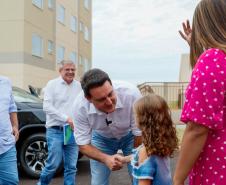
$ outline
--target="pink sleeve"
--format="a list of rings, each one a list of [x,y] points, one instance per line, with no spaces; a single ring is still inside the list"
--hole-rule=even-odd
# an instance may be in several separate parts
[[[190,121],[199,124],[203,125],[211,129],[223,129],[223,116],[224,94],[225,90],[224,86],[225,76],[224,71],[225,73],[225,65],[223,64],[225,59],[225,55],[217,49],[209,49],[201,55],[193,71],[191,81],[187,89],[186,94],[186,100],[182,112],[181,117],[181,121],[186,123]]]

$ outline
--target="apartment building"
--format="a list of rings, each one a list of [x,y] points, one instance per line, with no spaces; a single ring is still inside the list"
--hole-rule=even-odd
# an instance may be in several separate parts
[[[26,89],[30,85],[38,89],[43,88],[48,81],[58,75],[57,63],[64,59],[70,59],[75,62],[78,70],[77,77],[78,78],[87,70],[91,68],[92,64],[92,35],[91,18],[92,12],[91,8],[92,4],[91,0],[7,0],[1,0],[0,5],[0,74],[7,76],[11,79],[14,85]]]
[[[179,78],[179,82],[189,82],[191,77],[192,69],[190,65],[190,63],[189,54],[182,54],[181,56],[180,67]]]

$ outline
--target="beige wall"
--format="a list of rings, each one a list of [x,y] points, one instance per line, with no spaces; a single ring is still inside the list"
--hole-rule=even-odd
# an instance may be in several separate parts
[[[180,66],[179,81],[180,82],[189,82],[190,80],[192,70],[190,66],[189,59],[189,54],[182,54],[181,59]]]
[[[61,45],[65,47],[65,59],[69,58],[71,52],[77,52],[77,63],[79,63],[79,54],[87,58],[90,62],[92,61],[91,50],[92,41],[91,32],[91,4],[88,12],[84,7],[83,0],[56,0],[53,10],[48,8],[48,1],[44,0],[44,5],[42,10],[32,4],[32,0],[1,0],[0,5],[0,52],[0,75],[8,76],[12,81],[15,86],[21,87],[26,89],[29,84],[38,88],[43,88],[47,82],[49,80],[58,76],[56,61],[56,50],[58,45]],[[43,57],[32,56],[32,34],[34,33],[42,37],[43,41]],[[90,30],[90,41],[88,42],[84,40],[83,32],[80,36],[79,27],[79,21],[80,17]],[[64,25],[57,21],[57,4],[62,4],[64,7],[66,12],[65,16],[66,20]],[[75,16],[77,19],[77,32],[71,31],[70,26],[71,16]],[[54,42],[55,46],[53,54],[48,54],[48,39]],[[78,73],[80,77],[83,73],[83,65],[78,66]],[[82,10],[78,11],[81,6]],[[81,1],[81,5],[77,3]]]
[[[24,87],[25,89],[27,85],[31,85],[38,88],[43,87],[47,84],[48,81],[59,76],[58,72],[41,68],[37,67],[34,67],[30,65],[26,65],[25,63],[23,71],[24,73]],[[29,78],[29,76],[32,76],[32,78]]]
[[[82,1],[79,1],[79,22],[81,22],[88,27],[90,33],[89,33],[90,38],[89,41],[86,41],[84,38],[84,33],[80,31],[79,32],[79,38],[78,42],[80,47],[79,48],[79,54],[83,59],[86,58],[87,58],[90,63],[89,64],[90,67],[92,67],[92,1],[90,0],[90,8],[88,9],[87,10],[84,6],[84,0],[80,0]],[[84,71],[84,63],[81,63],[80,61],[79,70],[81,76]],[[79,24],[80,26],[80,23]]]
[[[48,40],[52,40],[55,44],[55,10],[53,9],[49,9],[48,6],[48,1],[43,1],[44,3],[43,9],[41,9],[37,7],[32,4],[32,1],[27,1],[27,3],[25,3],[25,15],[24,20],[25,18],[24,27],[24,51],[25,55],[29,55],[33,57],[29,57],[25,58],[30,60],[28,61],[24,61],[29,64],[35,65],[38,67],[47,68],[54,71],[56,66],[55,63],[55,53],[51,54],[48,54]],[[42,37],[43,41],[43,55],[40,59],[40,57],[32,56],[32,34],[37,34]],[[48,64],[45,63],[50,63]]]
[[[72,0],[67,1],[63,0],[57,0],[57,5],[56,10],[57,10],[59,5],[62,5],[65,9],[65,20],[64,24],[60,23],[56,17],[56,45],[57,47],[61,46],[65,47],[65,59],[69,59],[70,53],[72,52],[76,52],[78,56],[78,28],[76,32],[73,32],[70,27],[71,25],[71,16],[75,16],[78,21],[78,9],[77,2],[76,0],[70,1]],[[76,60],[78,61],[78,57]]]
[[[3,64],[1,63],[0,71],[0,75],[1,75],[9,77],[12,82],[12,83],[14,86],[23,87],[24,85],[24,76],[20,74],[23,74],[23,65],[22,63],[18,64]]]
[[[5,0],[1,0],[0,13],[0,20],[6,20],[4,21],[11,20],[23,20],[24,16],[24,0]],[[28,0],[25,0],[26,1]]]
[[[6,55],[14,55],[14,51],[15,52],[17,53],[22,51],[23,47],[23,30],[24,32],[23,25],[24,8],[23,0],[19,1],[5,0],[1,0],[0,13],[0,28],[1,26],[0,33],[0,51],[1,55],[0,58]],[[0,61],[1,62],[2,62],[1,58]],[[13,9],[14,11],[11,10]]]
[[[6,76],[10,78],[14,86],[20,87],[24,89],[28,89],[28,85],[32,85],[32,86],[40,88],[40,87],[44,87],[49,80],[54,78],[58,76],[58,73],[54,71],[41,68],[21,63],[22,64],[1,64],[1,68],[0,73],[1,75]]]

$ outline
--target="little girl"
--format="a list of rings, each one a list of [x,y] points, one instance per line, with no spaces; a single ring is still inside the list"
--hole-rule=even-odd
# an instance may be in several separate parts
[[[161,97],[152,93],[141,98],[135,102],[134,107],[134,111],[135,115],[136,123],[142,132],[143,143],[139,148],[135,149],[133,155],[129,156],[118,156],[118,160],[124,162],[131,162],[133,170],[133,185],[171,185],[172,183],[169,162],[169,158],[178,147],[178,140],[176,134],[176,130],[171,119],[170,111],[168,106],[165,100]]]

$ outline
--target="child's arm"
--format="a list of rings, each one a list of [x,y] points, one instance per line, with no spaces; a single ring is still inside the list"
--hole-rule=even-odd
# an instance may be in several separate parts
[[[139,165],[145,161],[148,157],[145,147],[142,147],[139,153],[139,162],[138,160],[139,164]],[[139,179],[139,181],[138,185],[151,185],[152,183],[153,182],[149,179]]]
[[[124,156],[125,163],[127,163],[131,162],[132,156],[133,155],[127,155],[129,156]]]
[[[140,179],[138,185],[152,185],[152,181],[149,179]]]
[[[132,155],[127,156],[123,156],[119,154],[118,154],[114,156],[117,158],[116,159],[121,162],[124,163],[129,163],[131,160],[132,159]]]

